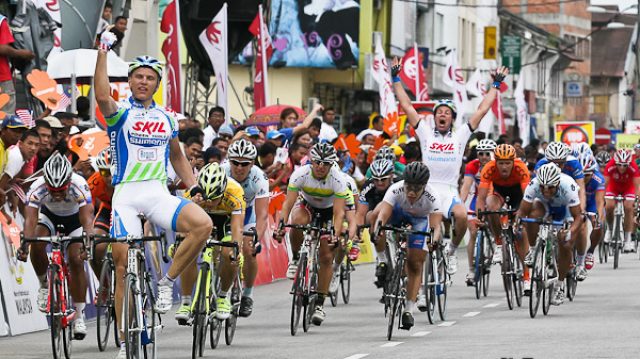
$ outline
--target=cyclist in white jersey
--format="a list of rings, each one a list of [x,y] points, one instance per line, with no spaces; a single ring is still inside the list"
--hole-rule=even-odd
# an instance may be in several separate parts
[[[568,239],[566,231],[561,231],[558,236],[558,279],[551,297],[551,304],[560,305],[564,300],[564,280],[572,263],[573,247],[584,222],[580,202],[579,190],[575,180],[561,172],[560,168],[551,162],[540,167],[537,172],[537,177],[533,179],[527,187],[519,207],[518,217],[542,218],[547,216],[556,221],[560,221],[571,218],[573,222],[569,230],[570,235]],[[535,247],[539,225],[526,222],[525,227],[531,248]],[[525,258],[525,264],[531,266],[533,259],[531,254]]]
[[[41,237],[54,235],[59,232],[56,227],[62,225],[64,229],[62,235],[81,236],[83,231],[89,234],[93,234],[93,207],[90,189],[85,179],[73,172],[71,163],[58,152],[44,163],[44,175],[33,183],[27,196],[27,204],[25,208],[25,221],[23,233],[25,237]],[[84,314],[87,286],[84,263],[80,256],[82,249],[82,243],[71,243],[67,248],[70,274],[73,280],[69,281],[70,293],[78,314],[73,323],[74,338],[81,340],[86,336],[86,326],[84,322]],[[46,249],[47,243],[32,243],[30,255],[34,270],[40,281],[37,300],[39,310],[45,313],[47,306],[48,293],[47,270],[49,262]],[[26,261],[29,246],[19,249],[18,258]]]
[[[256,229],[260,242],[264,239],[265,232],[268,226],[269,188],[268,179],[264,173],[255,163],[257,155],[257,149],[251,142],[245,139],[241,139],[232,143],[229,147],[227,156],[228,161],[221,166],[229,177],[237,181],[243,187],[246,206],[244,225],[244,230]],[[251,315],[253,306],[253,288],[258,269],[258,264],[254,253],[256,249],[253,247],[252,238],[245,237],[242,246],[244,261],[243,267],[244,287],[239,310],[240,316],[247,317]]]
[[[451,100],[439,101],[434,108],[434,116],[433,121],[429,120],[422,121],[405,91],[398,75],[400,71],[401,65],[398,59],[394,57],[392,71],[395,94],[410,123],[414,128],[419,141],[422,155],[422,161],[427,164],[431,172],[430,185],[441,196],[445,218],[454,218],[455,230],[455,235],[448,249],[448,272],[453,273],[457,270],[457,259],[454,252],[466,233],[467,227],[467,211],[459,197],[458,182],[464,153],[467,141],[471,135],[478,127],[482,119],[491,108],[492,104],[499,94],[501,83],[510,71],[505,67],[499,67],[493,75],[494,81],[489,91],[484,98],[476,111],[470,118],[468,123],[454,129],[453,124],[458,112]]]
[[[423,162],[412,162],[405,168],[404,179],[390,186],[379,207],[379,213],[372,229],[372,234],[377,235],[376,242],[386,242],[385,231],[378,231],[378,227],[389,222],[395,226],[410,224],[413,230],[424,231],[434,228],[433,238],[434,242],[439,240],[443,209],[439,193],[428,184],[430,175],[428,167]],[[414,325],[413,311],[415,310],[418,293],[422,278],[424,262],[427,254],[427,245],[424,235],[414,235],[409,236],[406,268],[408,281],[407,286],[407,303],[401,319],[402,328],[408,330]]]
[[[101,35],[94,78],[96,100],[107,122],[111,148],[114,192],[112,206],[112,223],[111,234],[117,237],[142,235],[143,231],[138,215],[142,212],[148,220],[166,229],[186,233],[186,238],[179,247],[173,258],[173,262],[166,274],[158,283],[158,296],[154,310],[162,314],[168,311],[172,306],[173,282],[187,266],[195,260],[211,232],[212,222],[208,215],[196,204],[171,195],[166,187],[167,172],[166,168],[169,161],[193,197],[204,192],[197,184],[190,165],[181,150],[177,136],[178,126],[175,115],[155,103],[152,98],[159,86],[163,68],[157,60],[147,56],[138,57],[130,64],[128,82],[133,96],[119,103],[111,98],[109,81],[107,73],[107,53],[115,41],[108,31]],[[116,306],[121,308],[124,269],[116,257],[127,257],[126,246],[113,246],[113,254],[116,265],[117,276],[122,282],[116,286]]]
[[[281,241],[284,235],[284,224],[289,223],[301,225],[309,224],[315,215],[319,213],[322,226],[332,220],[334,225],[344,223],[346,202],[349,197],[350,192],[341,172],[333,165],[338,159],[335,148],[327,143],[317,143],[310,151],[311,163],[300,167],[294,171],[290,178],[286,198],[282,208],[282,220],[274,237]],[[325,297],[327,296],[332,275],[332,265],[334,261],[334,254],[329,242],[321,239],[320,244],[318,281],[318,297],[316,301],[316,307],[312,316],[312,322],[316,325],[320,325],[326,317],[323,307]],[[292,229],[290,233],[290,240],[293,257],[286,276],[293,280],[296,271],[299,252],[303,239],[301,231]],[[334,237],[333,242],[339,240]],[[339,232],[333,235],[338,236]]]

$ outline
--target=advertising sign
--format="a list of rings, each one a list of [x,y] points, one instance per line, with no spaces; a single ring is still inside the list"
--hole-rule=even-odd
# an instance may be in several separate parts
[[[633,149],[634,145],[639,143],[640,139],[640,134],[618,134],[616,138],[616,146],[619,150],[620,148]]]
[[[555,141],[560,141],[570,145],[579,142],[586,142],[591,145],[595,139],[595,123],[592,121],[573,121],[569,122],[555,122]]]

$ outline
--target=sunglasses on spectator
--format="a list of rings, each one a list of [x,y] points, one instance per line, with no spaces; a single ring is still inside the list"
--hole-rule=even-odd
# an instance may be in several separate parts
[[[314,164],[318,166],[330,166],[334,163],[331,161],[313,161]]]
[[[47,184],[46,186],[48,191],[52,193],[58,193],[66,191],[70,186],[70,183],[67,183],[67,184],[60,187],[53,187]]]
[[[491,152],[478,152],[478,156],[491,156]]]
[[[250,165],[251,165],[252,162],[250,161],[244,161],[230,160],[230,163],[235,166],[246,167]]]

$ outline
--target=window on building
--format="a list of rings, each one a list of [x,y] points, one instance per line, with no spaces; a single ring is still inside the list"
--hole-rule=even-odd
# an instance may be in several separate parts
[[[603,114],[607,114],[608,112],[608,107],[609,97],[606,95],[596,95],[594,96],[593,97],[593,113]]]
[[[436,13],[435,25],[434,34],[434,45],[436,49],[440,48],[445,45],[444,44],[443,30],[444,28],[444,15],[440,13]]]
[[[585,59],[590,57],[590,40],[586,39],[582,36],[568,35],[564,35],[564,39],[571,44],[575,44],[570,46],[572,47],[566,52],[569,52],[580,58],[584,58]]]

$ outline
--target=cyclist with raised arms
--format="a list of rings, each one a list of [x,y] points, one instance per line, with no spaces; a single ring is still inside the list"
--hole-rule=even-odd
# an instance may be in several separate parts
[[[113,175],[114,194],[112,200],[112,220],[111,235],[117,237],[140,236],[144,233],[139,216],[140,212],[153,223],[167,230],[186,233],[186,237],[173,257],[173,262],[163,278],[158,283],[158,294],[154,310],[163,315],[172,307],[174,281],[186,267],[193,264],[211,232],[212,221],[199,206],[184,199],[172,196],[166,187],[168,161],[193,195],[204,192],[198,187],[190,165],[181,150],[177,136],[178,126],[175,114],[156,104],[152,97],[159,87],[162,76],[162,65],[154,58],[147,56],[139,56],[129,65],[128,81],[132,96],[118,103],[112,99],[107,71],[107,53],[116,40],[111,32],[104,32],[101,36],[94,78],[96,99],[108,125]],[[121,311],[124,268],[116,265],[116,274],[119,280],[116,286],[116,312]],[[114,260],[118,263],[121,256],[127,257],[127,245],[112,245]]]
[[[582,281],[586,277],[586,270],[590,270],[595,263],[594,254],[595,249],[599,243],[603,236],[603,224],[605,213],[605,181],[604,177],[597,168],[597,164],[595,158],[591,155],[587,154],[580,158],[581,163],[585,177],[585,190],[587,203],[586,206],[586,211],[592,223],[593,228],[590,237],[590,245],[587,251],[584,263],[584,269],[577,271],[577,278]],[[587,230],[586,225],[583,230]],[[584,236],[586,239],[586,232]]]
[[[495,159],[488,163],[483,169],[480,176],[480,183],[478,193],[477,210],[499,211],[506,203],[512,209],[516,209],[521,201],[525,190],[530,183],[530,175],[526,164],[516,156],[516,151],[513,145],[501,144],[494,151]],[[489,215],[488,218],[491,230],[497,243],[496,253],[494,262],[502,262],[502,242],[500,236],[500,219],[498,215]],[[529,249],[528,241],[526,239],[517,241],[515,248],[522,261]],[[529,272],[525,270],[523,277],[525,290],[529,289]]]
[[[478,225],[475,214],[477,201],[478,189],[480,182],[480,174],[483,167],[492,160],[492,156],[496,146],[495,140],[487,139],[482,139],[476,146],[477,158],[471,161],[466,165],[462,187],[460,193],[462,202],[466,204],[468,196],[471,192],[473,187],[476,187],[468,208],[468,227],[470,235],[467,247],[468,260],[469,268],[469,272],[466,277],[466,282],[468,286],[475,286],[475,276],[474,257],[476,238],[478,229]]]
[[[453,273],[457,271],[457,259],[455,252],[467,231],[467,210],[459,198],[458,183],[459,175],[467,142],[472,133],[477,129],[482,119],[491,108],[492,104],[499,94],[500,85],[509,72],[507,67],[499,67],[493,75],[494,81],[490,89],[469,121],[458,128],[453,129],[453,123],[457,116],[457,111],[452,101],[440,101],[435,105],[433,121],[427,120],[421,120],[404,89],[398,75],[401,67],[399,60],[394,57],[392,71],[394,91],[401,107],[407,116],[410,125],[414,127],[421,148],[422,160],[432,171],[430,184],[442,199],[443,211],[446,218],[454,217],[455,235],[448,249],[448,272]]]
[[[392,185],[386,193],[380,207],[379,213],[371,232],[378,235],[376,242],[386,242],[385,231],[378,231],[378,227],[390,223],[395,226],[409,224],[414,231],[428,231],[430,227],[434,229],[432,241],[439,241],[441,224],[443,213],[439,194],[428,184],[430,176],[429,168],[422,162],[412,162],[406,167],[403,180]],[[427,253],[427,244],[423,235],[409,235],[406,269],[407,273],[407,286],[406,305],[401,320],[402,328],[408,330],[414,325],[413,313],[416,307],[416,302],[422,279],[423,267]]]
[[[634,203],[636,196],[640,195],[640,171],[637,165],[632,160],[631,152],[625,149],[618,149],[603,171],[606,190],[605,197],[606,201],[605,208],[607,224],[608,224],[605,236],[605,241],[611,240],[612,235],[613,221],[615,204],[614,197],[620,195],[624,197],[624,245],[623,249],[625,253],[636,250],[631,240],[631,234],[634,228]]]
[[[580,202],[577,183],[569,176],[564,174],[556,164],[548,163],[538,168],[537,177],[533,179],[527,187],[519,207],[518,217],[540,218],[549,217],[554,221],[573,220],[568,231],[561,230],[558,235],[558,280],[554,285],[551,297],[551,305],[561,305],[564,301],[564,280],[572,264],[574,243],[584,222]],[[525,227],[531,248],[535,247],[539,225],[534,223],[526,223]]]
[[[394,181],[394,165],[392,161],[387,159],[377,159],[372,162],[370,168],[372,177],[364,185],[360,193],[356,213],[358,225],[366,224],[372,226],[378,215],[379,209],[379,205],[382,201],[387,191]],[[375,249],[377,253],[377,264],[375,274],[377,279],[375,283],[378,288],[383,288],[387,272],[389,259],[386,255],[384,241],[379,241],[375,243]]]
[[[57,227],[61,225],[65,228],[61,235],[80,236],[84,232],[89,235],[93,234],[93,208],[91,192],[85,179],[79,175],[74,173],[70,161],[57,152],[45,162],[42,176],[33,183],[27,196],[27,202],[25,210],[24,236],[28,238],[52,236],[58,233]],[[75,339],[82,340],[86,335],[87,330],[84,320],[84,311],[86,299],[87,284],[81,243],[70,243],[67,248],[67,256],[71,278],[69,285],[70,292],[77,314],[73,323],[73,334]],[[18,259],[26,261],[30,246],[30,258],[40,283],[37,300],[39,310],[45,312],[47,308],[49,290],[48,289],[47,272],[49,261],[46,249],[47,243],[34,243],[19,248]]]
[[[346,201],[351,194],[341,172],[333,165],[338,159],[335,148],[327,143],[318,143],[310,150],[311,163],[302,166],[293,172],[289,182],[286,198],[282,208],[282,219],[274,237],[281,241],[285,234],[284,224],[308,225],[316,214],[320,215],[321,226],[330,221],[336,226],[343,223],[345,216]],[[323,308],[324,300],[328,294],[330,282],[332,278],[332,265],[334,261],[334,254],[330,243],[321,240],[319,252],[318,295],[316,302],[316,307],[312,316],[312,322],[316,325],[321,325],[326,316]],[[303,234],[300,230],[292,229],[289,237],[293,256],[288,269],[287,277],[293,279],[297,268],[297,262],[303,238]],[[337,242],[339,233],[334,233],[333,242]]]

